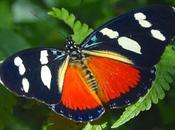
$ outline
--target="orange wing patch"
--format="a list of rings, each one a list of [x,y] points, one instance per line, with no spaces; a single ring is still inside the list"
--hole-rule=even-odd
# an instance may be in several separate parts
[[[94,74],[98,84],[98,95],[103,102],[107,102],[111,100],[121,96],[121,95],[126,93],[130,91],[130,88],[133,88],[137,86],[138,82],[140,79],[140,71],[131,65],[115,60],[107,58],[98,57],[94,56],[90,56],[88,59],[88,65],[92,72]]]
[[[74,65],[69,64],[67,68],[64,79],[64,82],[62,96],[61,100],[63,105],[68,108],[74,110],[81,110],[92,109],[97,107],[103,104],[101,102],[100,100],[96,94],[90,88],[84,78],[80,68]]]

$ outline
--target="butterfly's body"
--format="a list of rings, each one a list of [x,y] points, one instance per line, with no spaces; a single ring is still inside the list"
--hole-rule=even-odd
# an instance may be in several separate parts
[[[75,43],[72,39],[71,37],[67,39],[65,43],[66,45],[66,53],[68,57],[69,55],[69,62],[72,67],[78,68],[81,72],[81,73],[85,79],[85,80],[90,88],[91,89],[94,91],[98,90],[97,89],[97,83],[95,78],[93,74],[89,68],[87,64],[87,58],[88,56],[84,54],[79,46],[75,44]]]
[[[37,48],[24,50],[13,55],[3,62],[0,67],[0,78],[3,84],[9,89],[20,96],[32,98],[36,99],[44,103],[55,112],[75,121],[81,122],[92,121],[99,118],[105,111],[104,105],[112,109],[124,107],[129,105],[145,95],[151,86],[152,82],[155,78],[156,71],[155,66],[159,61],[162,54],[167,45],[175,35],[175,11],[173,7],[161,6],[150,7],[150,8],[134,10],[126,14],[112,20],[99,28],[87,37],[79,47],[71,38],[66,39],[66,50],[62,51],[54,48]]]

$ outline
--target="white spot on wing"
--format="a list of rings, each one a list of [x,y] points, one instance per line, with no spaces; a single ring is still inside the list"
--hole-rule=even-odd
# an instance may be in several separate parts
[[[14,64],[18,67],[19,73],[20,75],[24,75],[24,74],[26,71],[26,69],[23,63],[23,61],[19,56],[14,59]]]
[[[40,60],[41,64],[47,64],[48,62],[48,54],[47,50],[42,50],[40,53]]]
[[[115,38],[117,38],[119,35],[120,34],[116,31],[112,31],[114,30],[107,28],[105,28],[100,31],[102,34],[107,36],[112,39]]]
[[[20,75],[24,75],[24,74],[26,70],[23,64],[22,63],[19,67],[19,71]]]
[[[149,28],[153,25],[147,20],[146,19],[146,15],[140,12],[139,13],[135,13],[134,16],[135,20],[137,20],[141,26],[141,27],[148,28]]]
[[[175,7],[172,7],[174,12],[175,12]]]
[[[22,63],[23,62],[21,58],[20,57],[16,57],[14,60],[14,64],[17,66],[20,66]]]
[[[158,30],[152,29],[151,32],[152,36],[157,39],[163,41],[167,40],[166,39],[164,35]]]
[[[146,19],[146,15],[142,14],[144,13],[138,12],[140,13],[135,13],[134,15],[135,19],[139,21],[140,20],[145,20]]]
[[[44,85],[47,86],[48,89],[50,89],[51,85],[51,79],[52,77],[51,72],[48,66],[44,65],[43,67],[42,65],[41,72],[41,79]]]
[[[146,28],[150,28],[152,25],[149,21],[145,20],[140,20],[139,23],[142,27]]]
[[[127,37],[120,37],[118,40],[119,45],[123,48],[127,50],[129,50],[136,53],[141,54],[143,54],[141,52],[141,48],[139,44],[137,44],[139,43],[134,40]]]
[[[27,93],[28,93],[29,89],[29,85],[30,87],[29,82],[27,78],[23,78],[22,80],[22,84],[24,92]]]

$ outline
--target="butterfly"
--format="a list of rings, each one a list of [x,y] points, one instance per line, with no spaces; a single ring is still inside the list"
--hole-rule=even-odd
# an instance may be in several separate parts
[[[158,62],[167,45],[175,35],[175,8],[167,6],[153,6],[134,10],[113,19],[100,27],[93,32],[83,41],[81,45],[76,45],[73,39],[70,37],[65,40],[66,47],[65,52],[56,48],[36,48],[23,50],[7,58],[0,66],[0,81],[6,88],[20,96],[35,99],[47,105],[47,106],[58,114],[77,122],[86,122],[96,120],[104,114],[106,108],[112,109],[125,107],[135,102],[145,95],[151,86],[154,79],[156,71],[155,66]]]

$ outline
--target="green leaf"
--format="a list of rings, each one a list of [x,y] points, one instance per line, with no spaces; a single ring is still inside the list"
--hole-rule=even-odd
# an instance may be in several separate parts
[[[159,100],[162,100],[165,96],[165,91],[168,91],[170,88],[170,86],[173,82],[172,75],[175,75],[175,63],[174,61],[175,57],[175,53],[172,47],[174,46],[170,45],[166,48],[165,52],[162,57],[159,64],[156,65],[157,72],[156,73],[156,78],[152,86],[146,95],[137,102],[134,104],[126,108],[125,110],[118,120],[113,124],[112,128],[116,128],[124,124],[136,116],[142,111],[149,110],[151,107],[152,103],[155,104],[157,104]]]
[[[25,48],[29,48],[30,47],[26,41],[19,35],[11,31],[4,29],[5,30],[0,30],[0,44],[1,42],[0,51],[0,59],[2,63],[2,59],[3,59],[16,52],[20,50]],[[7,124],[12,115],[13,110],[13,106],[14,107],[16,103],[16,99],[15,96],[8,91],[2,86],[0,86],[0,130]]]
[[[65,24],[66,24],[72,29],[74,34],[72,36],[74,40],[77,44],[79,44],[94,30],[90,28],[89,27],[87,24],[82,24],[80,21],[76,20],[75,16],[74,15],[69,13],[66,9],[62,8],[63,9],[53,8],[52,11],[51,10],[48,14],[65,22]]]
[[[92,129],[92,125],[90,123],[86,123],[88,124],[81,130],[91,130]]]
[[[10,9],[10,4],[9,6],[8,1],[3,0],[1,1],[0,2],[0,28],[4,28],[8,29],[12,27],[13,24],[12,19],[12,15]]]
[[[42,130],[48,130],[48,127],[54,125],[54,123],[49,123],[45,125],[42,127]]]
[[[0,45],[1,43],[0,50],[0,60],[2,60],[8,56],[15,53],[16,52],[23,49],[28,48],[30,47],[28,43],[26,42],[24,38],[23,38],[19,35],[11,31],[4,29],[5,30],[0,30]]]
[[[90,123],[86,123],[88,124],[81,130],[104,130],[107,126],[107,122],[104,123],[100,125],[91,125]]]
[[[16,98],[10,93],[1,85],[0,86],[0,130],[3,130],[3,128],[8,122],[12,115],[13,109],[14,105],[15,107],[16,102]]]

